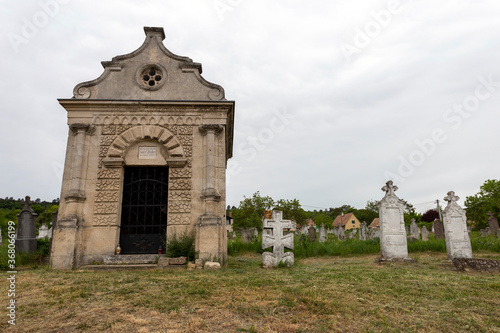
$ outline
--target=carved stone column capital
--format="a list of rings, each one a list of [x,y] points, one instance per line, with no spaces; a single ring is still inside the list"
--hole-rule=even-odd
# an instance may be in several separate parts
[[[90,134],[92,134],[95,130],[95,126],[91,124],[77,123],[69,125],[69,127],[75,135],[79,133]]]
[[[206,125],[201,125],[199,126],[199,130],[202,135],[206,135],[209,133],[213,133],[216,135],[220,134],[222,132],[223,128],[223,126],[222,125],[212,124],[204,124]]]

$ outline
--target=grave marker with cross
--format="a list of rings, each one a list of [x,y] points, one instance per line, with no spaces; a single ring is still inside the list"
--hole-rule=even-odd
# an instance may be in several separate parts
[[[465,210],[456,203],[460,198],[456,196],[454,191],[449,191],[444,199],[448,203],[443,212],[443,222],[448,258],[451,260],[455,258],[472,258],[472,251],[470,239],[467,228]]]
[[[265,268],[276,267],[281,262],[288,266],[294,265],[294,257],[292,252],[285,253],[283,249],[287,248],[293,250],[294,245],[293,240],[293,233],[283,235],[284,229],[293,229],[293,222],[289,220],[282,220],[282,211],[272,211],[272,219],[265,219],[263,222],[263,229],[272,230],[272,234],[263,233],[262,245],[262,249],[266,249],[273,246],[273,252],[263,252],[263,265]]]

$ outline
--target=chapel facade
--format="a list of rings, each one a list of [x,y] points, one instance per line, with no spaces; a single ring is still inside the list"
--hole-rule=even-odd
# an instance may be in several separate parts
[[[165,240],[172,235],[195,231],[195,249],[201,258],[226,260],[227,254],[227,237],[225,229],[225,172],[227,161],[232,155],[234,114],[234,101],[226,101],[223,87],[206,81],[201,75],[203,67],[189,58],[173,54],[162,44],[165,37],[163,28],[145,27],[146,39],[140,48],[130,54],[113,57],[112,61],[101,62],[105,70],[98,79],[78,84],[73,90],[73,98],[58,100],[67,111],[69,131],[58,218],[53,235],[51,267],[55,269],[71,269],[94,262],[101,262],[104,256],[114,255],[119,246],[122,254],[153,254],[164,248]]]

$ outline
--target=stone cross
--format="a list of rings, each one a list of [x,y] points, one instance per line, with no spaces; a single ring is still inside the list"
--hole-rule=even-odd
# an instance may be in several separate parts
[[[443,212],[443,222],[448,258],[451,260],[455,258],[472,258],[472,250],[466,222],[467,221],[464,209],[457,204],[459,197],[454,194],[456,193],[450,190],[444,200],[448,202],[447,206]]]
[[[387,181],[385,186],[382,187],[382,191],[384,191],[386,192],[386,196],[394,195],[394,192],[398,190],[398,187],[393,185],[393,181],[392,180],[388,180],[390,181]]]
[[[287,248],[293,251],[294,245],[293,233],[283,235],[284,229],[291,229],[293,225],[291,220],[282,220],[282,211],[272,211],[272,219],[265,219],[263,222],[263,229],[271,229],[273,234],[263,233],[262,244],[262,250],[273,246],[273,252],[263,252],[263,267],[266,268],[277,267],[281,261],[286,265],[289,266],[293,265],[294,261],[294,257],[292,252],[285,253],[283,249]]]
[[[497,230],[499,230],[499,224],[497,219],[491,211],[486,214],[489,216],[488,221],[491,233],[496,236]]]

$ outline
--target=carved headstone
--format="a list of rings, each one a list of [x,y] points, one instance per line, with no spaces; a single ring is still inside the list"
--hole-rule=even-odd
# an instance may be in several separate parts
[[[337,228],[337,234],[338,240],[342,240],[345,239],[345,231],[343,227],[339,225]]]
[[[380,228],[371,228],[370,235],[370,239],[372,239],[379,238],[380,240]]]
[[[444,239],[445,237],[444,232],[444,228],[443,223],[441,220],[437,219],[435,219],[433,225],[435,239]]]
[[[30,197],[26,195],[25,202],[25,206],[17,216],[18,217],[18,221],[16,233],[16,248],[19,253],[32,253],[36,252],[37,245],[36,236],[36,219],[37,215],[30,207]]]
[[[429,232],[426,226],[424,225],[422,228],[421,232],[422,236],[422,241],[428,241],[429,239]]]
[[[408,257],[407,241],[403,214],[405,205],[403,201],[398,198],[394,193],[398,188],[394,186],[392,181],[388,181],[382,189],[386,194],[380,202],[379,206],[381,253],[383,259],[407,259]]]
[[[40,225],[39,231],[39,235],[38,233],[37,239],[46,238],[50,238],[49,235],[49,229],[46,224],[47,223],[43,223],[41,227]]]
[[[242,243],[249,243],[253,242],[256,238],[255,236],[256,228],[249,228],[241,230]]]
[[[467,228],[465,210],[460,207],[456,201],[460,199],[453,191],[449,191],[444,199],[444,200],[448,202],[447,206],[443,212],[443,224],[445,232],[445,237],[448,256],[448,259],[461,258],[472,258],[472,251],[471,244]]]
[[[310,226],[308,230],[308,234],[310,242],[311,241],[316,241],[316,228],[314,226]]]
[[[294,257],[293,252],[284,252],[285,248],[293,250],[294,246],[294,241],[292,233],[283,236],[283,229],[291,229],[292,225],[292,221],[282,219],[282,211],[272,211],[272,219],[265,219],[263,222],[263,230],[268,229],[272,229],[272,236],[267,233],[263,233],[262,242],[262,249],[266,249],[273,246],[273,252],[264,252],[262,255],[264,268],[268,268],[277,267],[281,261],[285,266],[292,266],[294,263]]]
[[[319,230],[319,242],[322,243],[327,241],[327,235],[326,230],[324,224],[322,224]]]
[[[497,231],[498,229],[499,231],[499,224],[497,219],[491,211],[486,214],[489,216],[488,221],[489,226],[490,230],[493,235],[496,235]]]
[[[417,224],[415,220],[416,219],[411,219],[410,230],[410,236],[414,238],[415,239],[420,239],[420,233],[421,233],[420,229]]]
[[[367,240],[368,238],[368,229],[367,224],[366,222],[362,222],[360,226],[359,233],[359,240]]]

